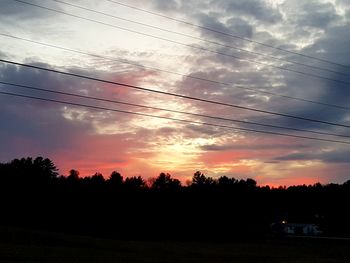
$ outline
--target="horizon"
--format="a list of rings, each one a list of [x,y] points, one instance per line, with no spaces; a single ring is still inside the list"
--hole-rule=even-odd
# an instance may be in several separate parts
[[[195,174],[199,173],[207,178],[212,179],[215,185],[221,180],[218,179],[225,177],[229,179],[233,179],[237,182],[242,180],[245,181],[253,178],[244,178],[240,177],[236,178],[229,175],[231,174],[222,175],[219,177],[211,177],[201,171],[193,171],[193,173],[187,176],[186,179],[179,177],[174,176],[173,174],[163,170],[160,170],[156,175],[145,177],[141,174],[137,174],[133,175],[125,176],[117,170],[112,170],[104,174],[97,170],[92,174],[82,174],[78,169],[72,168],[66,172],[62,173],[59,167],[56,166],[54,160],[40,156],[36,157],[28,157],[16,158],[8,162],[0,162],[0,164],[9,164],[16,160],[29,160],[29,159],[33,161],[38,158],[42,158],[43,160],[47,160],[51,161],[56,170],[58,177],[62,176],[66,178],[70,176],[72,171],[77,172],[78,179],[90,178],[97,175],[99,176],[101,175],[106,181],[110,179],[113,173],[117,173],[122,176],[122,180],[125,180],[126,178],[141,177],[144,181],[146,187],[151,187],[155,180],[162,174],[168,176],[172,179],[177,179],[182,187],[190,187],[193,182],[193,178]],[[350,180],[345,181],[340,183],[336,183],[332,182],[326,183],[317,182],[297,184],[283,185],[261,184],[257,181],[253,179],[256,183],[256,187],[268,187],[272,189],[276,189],[293,187],[306,186],[308,187],[313,186],[320,184],[324,186],[335,184],[341,185],[350,182]]]
[[[83,177],[99,172],[107,178],[114,170],[126,177],[141,176],[146,179],[155,177],[164,171],[184,183],[192,178],[194,172],[199,171],[212,178],[218,178],[225,175],[239,179],[253,178],[259,185],[282,186],[343,183],[350,179],[350,107],[349,103],[350,69],[350,2],[346,0],[287,1],[283,0],[243,0],[231,1],[223,0],[191,1],[177,0],[123,1],[119,4],[108,0],[73,1],[5,0],[1,2],[0,19],[0,144],[0,163],[28,156],[44,156],[54,161],[62,174],[67,175],[70,169],[77,169]]]

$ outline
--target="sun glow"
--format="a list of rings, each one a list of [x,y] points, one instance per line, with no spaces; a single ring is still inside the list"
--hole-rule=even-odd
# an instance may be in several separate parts
[[[176,137],[162,142],[161,145],[156,145],[154,151],[157,153],[152,157],[151,162],[154,162],[160,169],[164,169],[165,166],[170,170],[182,170],[184,167],[193,166],[193,169],[198,169],[199,163],[196,161],[202,151],[200,148],[200,146],[213,143],[215,139],[209,138],[193,138],[195,139],[187,138],[176,138]]]

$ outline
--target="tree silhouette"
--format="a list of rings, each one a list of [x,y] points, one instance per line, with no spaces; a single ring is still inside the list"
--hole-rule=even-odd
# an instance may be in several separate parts
[[[91,183],[94,185],[98,186],[102,186],[105,182],[105,180],[102,174],[97,172],[91,177]]]
[[[141,176],[136,177],[135,175],[134,177],[130,177],[126,178],[124,184],[126,188],[131,189],[141,189],[145,187],[147,185]]]
[[[67,182],[66,186],[73,187],[78,187],[79,181],[80,180],[79,175],[80,174],[78,170],[72,169],[69,171],[69,174],[67,178],[62,180]]]
[[[44,177],[45,177],[48,179],[52,179],[57,177],[58,175],[58,169],[50,159],[41,157],[37,157],[34,161],[33,164],[34,170],[39,173],[39,176]]]
[[[154,181],[151,187],[154,189],[179,189],[181,186],[181,182],[177,179],[171,178],[171,175],[169,174],[161,173]]]
[[[223,176],[218,179],[218,185],[223,188],[232,188],[237,182],[238,181],[234,178],[228,178],[227,176]]]
[[[257,186],[257,182],[253,179],[249,178],[246,180],[246,183],[247,187],[251,188],[255,188]]]
[[[70,181],[78,181],[79,179],[79,174],[80,174],[78,170],[72,169],[69,171],[69,176],[66,178]]]
[[[192,186],[195,187],[207,187],[205,188],[212,186],[216,183],[214,179],[210,177],[207,177],[199,171],[198,171],[194,173],[192,180]]]
[[[123,177],[119,172],[115,171],[113,171],[110,176],[108,180],[107,181],[107,182],[111,187],[116,189],[121,188],[124,182]]]
[[[1,165],[1,172],[3,176],[7,177],[7,180],[23,184],[24,185],[30,185],[39,187],[50,182],[58,177],[58,169],[51,160],[43,157],[38,157],[33,160],[33,159],[29,157],[27,158],[15,159],[10,162],[6,164]]]

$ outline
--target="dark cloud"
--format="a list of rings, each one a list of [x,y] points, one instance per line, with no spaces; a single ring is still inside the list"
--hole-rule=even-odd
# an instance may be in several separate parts
[[[36,143],[44,149],[52,149],[70,147],[74,142],[76,136],[85,135],[96,132],[95,124],[102,127],[114,124],[116,113],[96,110],[82,107],[68,106],[63,110],[64,104],[60,104],[1,95],[1,113],[0,127],[3,132],[0,138],[3,142],[3,145],[7,145],[11,148],[9,144],[16,141],[16,138],[25,138]],[[89,81],[77,78],[68,77],[53,73],[3,64],[0,67],[0,79],[2,81],[47,89],[55,91],[60,91],[83,95],[87,95],[111,99],[121,97],[126,100],[130,97],[136,97],[124,91],[120,92],[114,87],[103,86],[102,84]],[[48,93],[41,91],[37,91],[6,85],[0,85],[1,90],[14,93],[86,104],[106,107],[123,109],[123,107],[104,103],[103,105],[99,102],[57,94]],[[118,122],[125,122],[137,117],[123,114],[118,114]],[[51,68],[49,64],[35,63],[31,63],[46,68]],[[85,75],[90,75],[88,70],[78,70]],[[74,69],[69,71],[79,71]],[[69,114],[69,119],[65,115]]]
[[[238,104],[244,101],[246,105],[253,103],[257,99],[249,95],[257,94],[247,89],[251,88],[262,89],[261,83],[269,83],[269,76],[248,70],[245,72],[239,72],[233,68],[232,70],[228,67],[216,67],[196,71],[194,70],[190,75],[196,78],[206,79],[229,84],[227,85],[223,85],[190,78],[185,78],[177,83],[177,89],[179,93],[191,95],[192,96],[201,97]],[[231,60],[224,58],[218,58],[214,56],[213,59],[224,61],[229,66],[236,67],[235,60]]]
[[[304,153],[300,153],[301,152],[297,153],[293,153],[286,155],[275,158],[276,161],[287,161],[304,160],[314,160],[318,158],[314,158],[316,157],[311,155],[313,154]]]
[[[275,158],[274,159],[274,160],[279,161],[301,161],[316,160],[321,161],[327,163],[350,163],[350,154],[349,150],[331,150],[333,151],[315,152],[301,152],[293,153]]]
[[[157,136],[164,138],[165,137],[170,137],[176,135],[178,133],[178,129],[177,129],[173,127],[162,127],[158,129],[157,130],[156,132]]]
[[[74,150],[77,137],[81,135],[81,131],[89,132],[93,131],[93,127],[88,122],[76,122],[65,119],[62,115],[62,105],[45,102],[28,101],[21,98],[9,97],[1,94],[0,99],[1,103],[0,128],[0,143],[6,151],[0,151],[2,160],[10,158],[18,157],[18,154],[25,154],[29,155],[51,153],[60,150]]]
[[[227,21],[228,28],[233,32],[237,33],[240,36],[247,38],[251,38],[253,37],[254,29],[253,27],[248,21],[238,17],[233,17]]]
[[[24,156],[43,156],[53,159],[61,169],[62,174],[72,168],[82,168],[82,175],[89,175],[93,170],[98,169],[102,172],[108,173],[120,166],[125,168],[130,160],[129,152],[147,148],[146,145],[153,134],[142,129],[132,128],[127,124],[137,116],[94,110],[82,107],[69,106],[47,102],[0,95],[0,161],[6,161]],[[29,69],[8,65],[0,65],[0,80],[12,82],[60,91],[103,97],[111,99],[121,97],[125,100],[129,98],[130,93],[119,93],[115,91],[115,87],[110,87],[76,78],[65,77],[58,74],[49,73],[37,70]],[[99,102],[78,99],[45,93],[32,91],[8,86],[0,85],[0,90],[48,98],[66,100],[81,103],[99,105]],[[67,69],[67,71],[74,71],[89,75],[89,70]],[[104,77],[118,79],[114,73]],[[111,134],[97,132],[101,128]],[[39,64],[47,68],[51,68],[49,64]],[[103,106],[121,109],[115,105]]]
[[[161,0],[155,0],[153,3],[154,7],[162,11],[168,12],[169,11],[176,11],[179,7],[179,5],[177,1],[173,0],[169,0],[165,1]]]
[[[274,8],[263,1],[255,0],[237,0],[233,1],[219,0],[212,0],[210,4],[214,6],[218,6],[227,14],[232,14],[252,17],[260,22],[273,23],[277,23],[282,20],[282,16],[279,10]]]
[[[288,95],[341,106],[347,106],[350,96],[350,92],[348,85],[327,80],[308,77],[291,73],[285,72],[284,79],[289,91]],[[348,52],[350,44],[350,33],[347,26],[336,26],[326,30],[324,36],[312,45],[304,49],[302,53],[317,57],[321,57],[317,50],[323,50],[322,59],[333,61],[347,65],[350,65],[350,58],[343,55]],[[298,102],[289,112],[301,116],[333,122],[348,123],[349,113],[348,111],[315,104]],[[347,76],[335,73],[325,72],[320,71],[311,73],[323,77],[350,83],[350,72],[343,67],[322,63],[316,65],[327,68],[331,70],[347,74]],[[302,122],[290,119],[282,120],[286,124],[299,127],[326,129],[336,129],[326,125],[308,122]],[[309,73],[301,65],[297,70]],[[347,130],[340,130],[341,133],[348,134]]]
[[[252,38],[254,31],[253,27],[248,20],[238,17],[232,17],[224,23],[219,20],[220,17],[215,13],[210,13],[208,14],[204,13],[200,13],[195,15],[200,24],[204,27],[212,29],[216,31],[221,32],[228,34],[232,34],[237,35],[241,37],[248,38]],[[218,33],[202,28],[201,27],[200,32],[203,38],[211,38],[217,42],[218,39],[232,46],[233,45],[242,47],[246,45],[246,42],[238,38],[233,38],[223,34]]]
[[[52,17],[52,12],[49,12],[39,8],[22,3],[10,0],[2,0],[1,2],[0,15],[0,21],[2,16],[2,18],[7,18],[12,17],[16,19],[29,20],[33,20],[45,18],[50,17]],[[32,4],[43,5],[43,1],[37,0],[27,0],[27,2]],[[50,1],[50,5],[46,5],[52,7],[56,9],[61,9],[59,5],[56,3]]]
[[[321,3],[317,1],[309,1],[305,3],[300,5],[300,13],[296,14],[296,21],[299,26],[306,26],[319,28],[323,29],[329,26],[333,22],[340,18],[336,13],[334,6],[330,3]]]
[[[216,31],[226,33],[230,33],[230,31],[228,27],[223,23],[219,21],[217,17],[203,13],[201,13],[196,15],[197,19],[198,19],[200,24],[204,27],[212,29]],[[220,40],[224,42],[228,42],[232,41],[232,39],[222,34],[221,34],[201,28],[200,31],[201,35],[205,38],[208,37],[216,40]],[[242,43],[242,40],[238,42]]]
[[[214,136],[214,135],[218,136],[223,132],[222,129],[209,126],[205,125],[197,125],[191,124],[185,126],[185,130],[184,131],[187,136],[194,137],[194,138],[210,136]]]
[[[2,159],[6,158],[15,157],[19,154],[34,152],[37,154],[50,152],[50,153],[61,150],[69,150],[74,151],[79,137],[83,135],[82,131],[86,134],[95,130],[90,123],[69,121],[62,116],[61,105],[55,105],[56,107],[49,103],[41,102],[41,108],[35,105],[31,105],[24,100],[11,97],[6,97],[1,94],[1,103],[4,104],[5,99],[8,104],[14,104],[2,108],[3,113],[0,118],[1,122],[1,132],[0,141],[6,152],[2,151]]]
[[[350,152],[348,151],[336,151],[332,153],[329,153],[323,154],[322,159],[324,162],[335,163],[350,163]]]
[[[263,163],[270,164],[278,164],[281,162],[279,161],[266,161]]]
[[[220,145],[214,144],[201,146],[201,149],[205,151],[221,151],[242,150],[268,150],[285,149],[289,149],[302,148],[307,149],[305,148],[310,148],[310,145],[306,144],[294,144],[290,145],[286,144],[260,144],[256,143],[258,144],[228,144]]]
[[[306,48],[304,52],[305,52],[314,56],[320,57],[324,59],[336,62],[342,64],[348,65],[348,67],[346,68],[339,66],[326,64],[325,66],[334,70],[350,74],[349,70],[350,64],[350,60],[349,56],[344,56],[344,52],[348,52],[350,44],[350,32],[349,28],[350,24],[348,22],[347,24],[338,26],[333,26],[326,29],[324,35],[317,41],[312,45]],[[345,79],[342,79],[342,76],[335,74],[333,77],[337,79],[345,80],[349,80],[349,78]],[[322,53],[319,51],[322,50]]]

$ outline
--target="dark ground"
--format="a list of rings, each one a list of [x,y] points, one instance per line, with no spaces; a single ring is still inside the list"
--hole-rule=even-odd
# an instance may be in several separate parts
[[[342,240],[332,240],[300,238],[277,240],[232,242],[234,243],[169,242],[123,241],[103,239],[88,237],[23,229],[0,227],[0,263],[9,262],[13,263],[24,262],[28,263],[35,262],[124,262],[197,262],[205,263],[210,262],[230,262],[255,263],[266,262],[270,263],[279,262],[307,263],[322,262],[350,262],[350,241]]]

